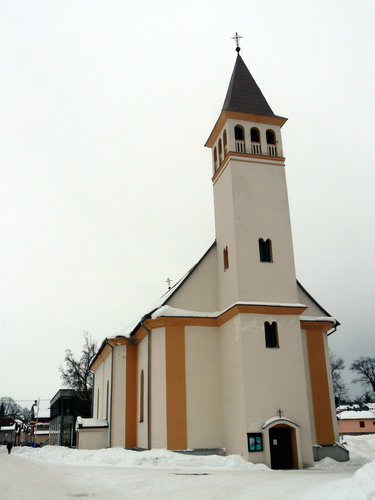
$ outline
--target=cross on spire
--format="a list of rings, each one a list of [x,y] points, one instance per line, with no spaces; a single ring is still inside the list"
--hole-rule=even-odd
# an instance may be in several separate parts
[[[236,31],[234,38],[233,36],[232,39],[234,39],[236,44],[236,49],[234,49],[238,52],[240,52],[240,50],[241,50],[239,45],[240,43],[240,39],[244,37],[240,36],[239,35]]]
[[[171,285],[170,287],[172,280],[169,278],[167,278],[166,282],[168,285],[168,289],[169,291],[171,289]]]

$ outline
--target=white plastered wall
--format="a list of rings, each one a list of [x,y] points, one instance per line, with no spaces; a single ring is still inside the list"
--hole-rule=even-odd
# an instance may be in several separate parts
[[[219,448],[224,447],[224,441],[221,390],[220,365],[220,345],[218,327],[201,327],[185,326],[185,359],[186,381],[187,429],[187,448]]]
[[[219,331],[220,343],[221,387],[223,413],[224,439],[227,455],[234,454],[238,454],[247,459],[247,433],[245,406],[242,347],[242,342],[240,318],[237,316],[220,327]]]
[[[216,251],[216,245],[214,245],[186,280],[173,296],[168,300],[167,304],[172,307],[193,311],[208,311],[212,312],[216,311],[218,307],[217,288],[217,273],[216,266],[217,262]]]
[[[93,417],[95,418],[104,419],[106,418],[107,408],[107,381],[109,381],[109,387],[108,406],[110,405],[111,376],[112,353],[110,353],[106,359],[102,363],[95,373],[95,384],[94,395],[95,401]],[[99,390],[99,408],[98,405],[98,388]],[[110,417],[108,408],[108,418]]]
[[[235,236],[233,201],[231,164],[229,164],[223,172],[219,180],[214,184],[215,225],[217,246],[217,263],[218,307],[221,310],[231,305],[239,300],[239,295],[237,277],[236,241]],[[223,250],[228,246],[228,252],[229,268],[224,271]]]
[[[78,441],[79,442],[78,449],[93,450],[106,448],[108,445],[108,428],[104,428],[102,429],[81,429],[77,430],[79,438]]]
[[[249,314],[241,314],[239,318],[242,341],[242,355],[247,432],[261,432],[261,426],[269,419],[277,416],[277,410],[281,408],[283,417],[289,419],[299,425],[300,429],[301,448],[300,452],[303,464],[308,465],[313,465],[310,417],[309,412],[303,351],[303,346],[299,316],[273,316]],[[279,342],[279,348],[267,348],[265,344],[264,322],[277,322]],[[266,455],[261,453],[248,453],[249,461],[263,462],[267,460]]]
[[[125,446],[125,397],[126,389],[125,391],[126,383],[126,345],[115,346],[114,349],[113,380],[112,407],[112,441],[111,445],[123,447]]]
[[[99,403],[99,407],[102,400],[103,394],[103,390],[104,382],[103,384],[104,372],[104,367],[103,363],[102,363],[95,372],[94,381],[94,390],[93,397],[94,395],[93,406],[93,418],[100,418],[99,416],[99,412],[98,403]],[[99,402],[98,400],[98,390],[99,392]]]
[[[215,220],[217,243],[217,262],[219,293],[219,308],[223,309],[238,301],[248,301],[297,303],[297,290],[290,218],[284,165],[271,159],[255,159],[249,156],[238,159],[232,158],[216,180],[214,186]],[[273,263],[260,262],[259,251],[259,238],[272,240]],[[223,264],[223,249],[228,246],[229,267],[224,273]]]
[[[165,341],[165,328],[152,329],[151,338],[151,390],[151,440],[152,448],[167,448],[166,405],[166,364]]]
[[[319,317],[325,317],[327,316],[316,304],[299,286],[297,287],[298,293],[298,302],[307,306],[307,308],[302,314],[302,316]]]
[[[235,226],[236,240],[236,256],[238,268],[238,278],[240,300],[253,301],[297,303],[297,290],[292,239],[285,173],[284,167],[279,165],[267,165],[256,163],[246,163],[242,161],[232,161],[232,177],[234,212],[234,220],[229,222]],[[259,251],[259,238],[270,239],[272,243],[273,263],[260,262]]]

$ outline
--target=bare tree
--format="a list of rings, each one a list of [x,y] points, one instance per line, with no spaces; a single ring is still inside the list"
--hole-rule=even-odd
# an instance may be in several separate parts
[[[345,363],[343,358],[338,356],[330,349],[329,352],[330,358],[333,387],[335,401],[335,405],[338,406],[340,403],[340,401],[344,401],[349,398],[349,393],[346,384],[342,378],[340,371],[342,371],[345,367]]]
[[[353,383],[359,383],[366,388],[370,387],[375,394],[375,357],[360,357],[353,361],[349,369],[353,371],[359,376],[351,382]]]
[[[25,423],[29,423],[30,419],[31,421],[32,411],[26,407],[25,407],[21,409],[21,420]],[[33,407],[32,408],[33,410]]]
[[[21,406],[17,404],[13,398],[9,397],[1,397],[0,400],[2,408],[1,413],[2,413],[2,417],[5,418],[10,417],[14,419],[21,419],[22,414],[22,410]]]
[[[84,344],[81,357],[77,360],[70,349],[66,349],[64,361],[66,368],[60,365],[59,369],[64,386],[75,390],[82,400],[91,406],[92,402],[92,395],[93,377],[90,369],[90,365],[97,352],[97,342],[93,340],[87,331],[83,333],[84,339]]]

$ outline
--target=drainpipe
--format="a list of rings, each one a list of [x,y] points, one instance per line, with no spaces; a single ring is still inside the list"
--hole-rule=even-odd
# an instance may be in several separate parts
[[[149,451],[150,447],[150,336],[151,332],[142,322],[146,319],[145,315],[141,320],[141,325],[148,333],[148,337],[147,360],[147,369],[148,373],[147,378],[147,448]]]
[[[106,345],[110,346],[112,351],[111,362],[111,384],[110,399],[109,420],[109,439],[108,437],[109,448],[111,448],[111,442],[112,422],[112,406],[113,386],[113,367],[114,353],[114,349],[112,345],[108,342],[108,339],[106,339]]]

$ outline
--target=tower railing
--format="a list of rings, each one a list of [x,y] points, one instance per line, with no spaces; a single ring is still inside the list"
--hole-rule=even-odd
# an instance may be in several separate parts
[[[262,144],[253,142],[251,145],[251,153],[254,154],[261,155],[261,145]]]
[[[245,141],[237,140],[235,142],[235,146],[236,152],[245,153]]]
[[[246,150],[245,141],[235,140],[235,152],[255,155],[262,156],[267,156],[278,157],[277,150],[277,146],[275,145],[267,144],[267,150],[262,152],[261,143],[252,142],[251,147]],[[225,158],[230,151],[226,147],[224,153],[218,156],[220,157],[214,161],[214,168],[216,172],[223,162]]]
[[[271,156],[272,156],[276,157],[277,155],[277,150],[275,145],[269,145],[269,143],[267,147],[268,151],[268,155]]]

